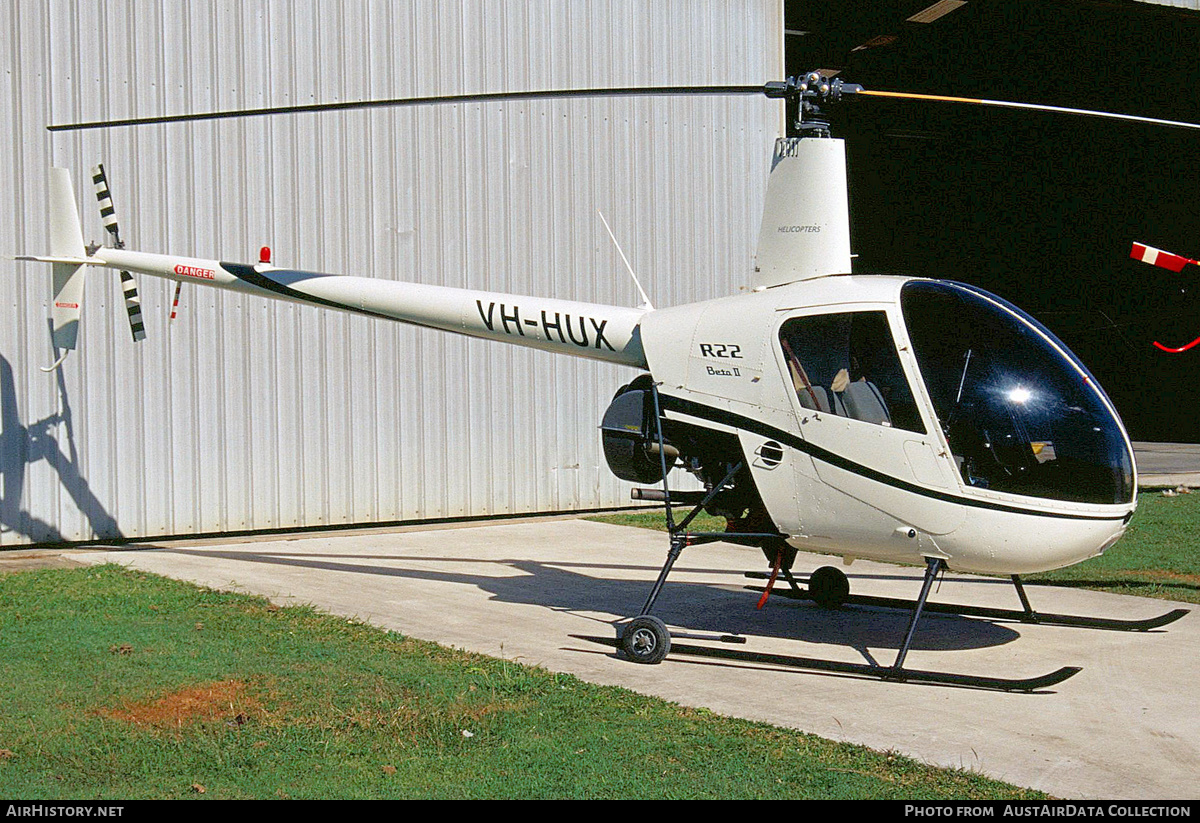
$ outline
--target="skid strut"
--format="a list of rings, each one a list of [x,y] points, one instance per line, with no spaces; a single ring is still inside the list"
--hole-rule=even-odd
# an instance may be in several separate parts
[[[899,650],[895,661],[891,669],[891,678],[904,680],[903,664],[913,640],[918,621],[925,606],[935,578],[944,565],[940,558],[926,558],[926,569],[922,587],[919,597],[914,607],[904,642]]]
[[[735,535],[707,532],[689,532],[688,527],[697,515],[729,484],[745,464],[741,461],[732,466],[723,478],[705,493],[683,493],[683,498],[694,505],[690,512],[677,524],[674,519],[671,492],[668,481],[667,448],[664,438],[660,403],[657,383],[651,383],[651,390],[654,406],[662,481],[661,495],[670,542],[666,560],[638,616],[618,626],[618,644],[632,660],[642,663],[659,663],[671,648],[671,634],[664,623],[651,613],[673,567],[686,546],[723,540],[758,545],[765,539],[777,539],[781,535],[747,533]],[[676,633],[676,637],[744,644],[744,638],[727,635],[708,635]]]
[[[709,646],[671,644],[669,631],[657,618],[644,614],[626,624],[626,630],[619,640],[593,636],[571,635],[579,639],[622,648],[637,662],[660,662],[669,651],[675,654],[711,658],[881,679],[888,681],[992,690],[1030,692],[1045,690],[1066,680],[1082,670],[1078,667],[1065,666],[1043,675],[1026,678],[1010,678],[904,668],[904,663],[913,642],[919,621],[924,611],[935,611],[927,601],[938,574],[946,569],[941,558],[928,558],[921,591],[916,601],[894,601],[911,607],[912,613],[905,636],[894,662],[889,666],[739,650]],[[657,653],[652,660],[639,645],[650,645]],[[780,596],[792,597],[793,591],[783,591]],[[661,573],[655,596],[665,575]],[[677,637],[698,637],[679,633]],[[696,638],[728,640],[730,638]]]

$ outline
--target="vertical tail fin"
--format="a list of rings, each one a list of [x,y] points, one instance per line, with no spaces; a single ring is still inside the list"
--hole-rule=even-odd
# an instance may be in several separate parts
[[[67,169],[51,168],[50,173],[49,205],[50,209],[50,253],[55,258],[84,260],[86,253],[70,174]],[[83,295],[85,270],[83,265],[69,262],[53,262],[52,337],[55,347],[64,351],[74,350],[77,342]]]
[[[50,173],[50,189],[49,196],[50,218],[50,254],[55,257],[84,258],[86,254],[79,217],[69,170],[64,168],[51,168]]]

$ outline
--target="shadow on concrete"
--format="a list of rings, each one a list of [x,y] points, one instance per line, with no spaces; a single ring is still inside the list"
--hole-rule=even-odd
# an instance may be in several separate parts
[[[569,562],[549,564],[528,560],[483,560],[474,558],[383,555],[338,555],[259,551],[235,551],[159,548],[171,554],[429,582],[472,585],[505,603],[538,605],[555,611],[620,615],[622,620],[639,612],[649,592],[652,574],[638,580],[620,579],[571,571]],[[729,577],[729,584],[695,583],[677,579],[696,570],[678,566],[663,591],[653,612],[670,625],[688,631],[739,634],[799,640],[810,643],[849,647],[859,652],[868,662],[877,663],[867,649],[899,649],[910,617],[906,611],[858,606],[829,611],[805,601],[772,600],[763,610],[754,609],[758,594],[744,590],[741,574],[723,570],[718,573]],[[913,644],[913,650],[950,651],[994,647],[1014,641],[1021,635],[1012,629],[983,619],[930,613],[923,617]],[[422,564],[458,564],[497,570],[498,575],[410,568],[398,564],[415,562]],[[656,566],[587,563],[578,565],[591,571],[638,572],[657,573]],[[386,561],[390,566],[352,561]],[[502,574],[505,568],[520,574]]]

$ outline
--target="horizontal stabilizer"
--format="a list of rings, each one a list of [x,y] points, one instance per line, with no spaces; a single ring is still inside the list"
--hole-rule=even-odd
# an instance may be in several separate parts
[[[20,255],[13,258],[14,260],[71,265],[75,266],[86,265],[92,265],[103,266],[106,262],[97,258],[81,257],[37,256]]]

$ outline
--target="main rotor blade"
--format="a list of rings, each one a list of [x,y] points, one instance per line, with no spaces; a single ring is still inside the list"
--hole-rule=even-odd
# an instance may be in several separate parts
[[[765,87],[761,85],[718,85],[714,86],[679,86],[571,89],[448,95],[297,105],[185,114],[49,125],[48,131],[76,131],[102,128],[231,119],[270,115],[354,110],[454,103],[493,102],[554,99],[702,95],[715,96],[764,94]]]
[[[1165,126],[1192,129],[1200,129],[1200,124],[1100,111],[1027,103],[937,95],[869,90],[863,89],[854,93],[858,95],[942,102],[963,103],[1008,108],[1072,114]]]
[[[757,85],[664,86],[566,89],[446,95],[321,103],[95,121],[48,125],[48,131],[76,131],[114,127],[221,120],[284,114],[311,113],[458,103],[506,102],[551,99],[596,99],[614,97],[765,95],[770,98],[787,97],[802,90],[792,86],[790,78],[787,84],[780,82]],[[996,107],[1070,114],[1188,129],[1200,129],[1200,124],[1102,111],[1008,101],[864,89],[853,84],[839,85],[838,94],[982,105]]]

